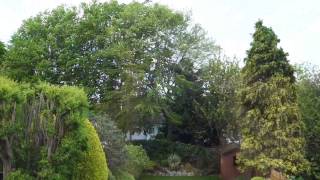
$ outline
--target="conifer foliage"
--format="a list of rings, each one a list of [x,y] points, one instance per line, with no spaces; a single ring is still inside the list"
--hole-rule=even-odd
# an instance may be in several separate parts
[[[245,66],[242,71],[243,81],[243,86],[239,93],[240,103],[240,116],[241,132],[242,136],[241,141],[241,152],[239,158],[239,163],[243,169],[252,169],[257,172],[265,174],[269,173],[271,169],[276,169],[288,175],[292,175],[297,174],[308,169],[308,163],[304,157],[304,148],[305,142],[302,134],[304,125],[300,117],[296,97],[296,92],[294,84],[295,80],[293,67],[289,63],[287,59],[287,53],[277,46],[280,41],[272,29],[264,26],[262,21],[258,21],[255,26],[255,32],[253,35],[253,41],[245,59]]]

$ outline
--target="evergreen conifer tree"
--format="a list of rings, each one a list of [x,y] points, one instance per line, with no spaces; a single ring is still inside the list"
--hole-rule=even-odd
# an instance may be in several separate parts
[[[295,80],[293,67],[289,63],[287,59],[288,54],[284,52],[282,48],[278,48],[279,39],[272,29],[264,26],[262,21],[258,21],[255,26],[255,32],[253,35],[253,41],[245,59],[245,66],[242,71],[243,81],[243,86],[239,93],[240,97],[240,116],[241,132],[242,136],[241,141],[241,150],[239,160],[242,169],[252,169],[256,172],[265,174],[269,173],[271,169],[275,169],[289,175],[293,175],[298,174],[308,169],[308,163],[304,157],[304,149],[305,141],[302,134],[304,126],[299,114],[296,92],[294,84]]]

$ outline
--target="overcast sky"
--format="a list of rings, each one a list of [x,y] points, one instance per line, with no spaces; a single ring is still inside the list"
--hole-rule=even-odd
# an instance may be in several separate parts
[[[243,59],[251,41],[251,35],[254,30],[254,24],[258,19],[262,19],[267,26],[271,26],[281,40],[280,46],[289,53],[289,58],[293,63],[311,62],[309,63],[320,65],[320,0],[230,0],[154,0],[152,1],[167,5],[173,9],[187,12],[191,10],[193,21],[200,24],[216,42],[219,45],[223,48],[228,56],[236,56],[241,59]],[[25,19],[47,9],[51,9],[61,4],[72,5],[78,5],[82,2],[89,2],[89,0],[0,0],[1,5],[0,8],[0,40],[6,42],[10,39],[10,37],[17,29]],[[119,0],[119,2],[129,2],[132,0]]]

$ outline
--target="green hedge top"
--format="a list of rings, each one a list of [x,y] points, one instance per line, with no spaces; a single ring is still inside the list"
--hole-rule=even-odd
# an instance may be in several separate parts
[[[21,84],[4,77],[0,77],[0,139],[10,139],[9,146],[0,148],[9,149],[14,154],[10,160],[18,171],[37,179],[78,179],[77,177],[81,176],[100,180],[107,179],[108,175],[106,160],[97,134],[92,126],[87,120],[89,104],[85,92],[81,89],[75,87],[65,86],[56,86],[45,83],[31,84]],[[0,157],[6,156],[7,151],[1,151]],[[80,167],[87,167],[80,172],[78,171]]]

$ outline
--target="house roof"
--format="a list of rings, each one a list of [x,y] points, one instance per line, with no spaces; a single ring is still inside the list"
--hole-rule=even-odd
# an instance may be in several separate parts
[[[234,151],[236,151],[240,150],[240,145],[235,143],[232,143],[228,144],[222,147],[221,150],[221,154],[224,155],[225,155]]]

